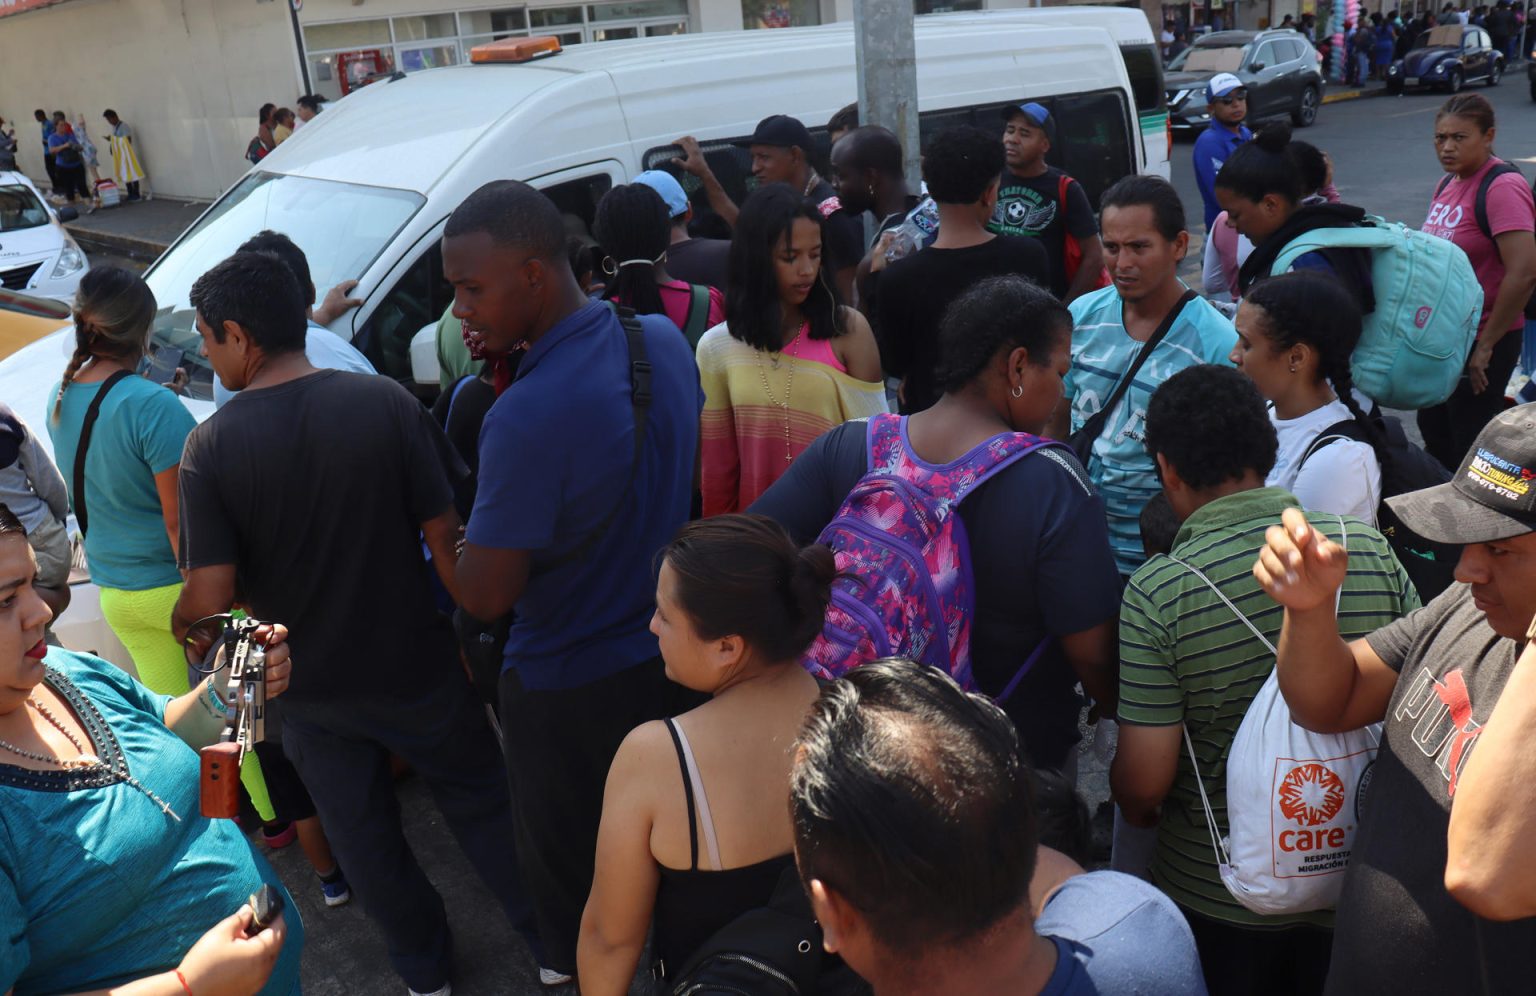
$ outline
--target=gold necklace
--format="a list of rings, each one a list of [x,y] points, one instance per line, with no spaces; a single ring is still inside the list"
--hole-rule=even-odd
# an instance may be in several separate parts
[[[766,397],[770,404],[780,408],[783,415],[786,464],[793,461],[790,431],[790,406],[795,368],[794,364],[789,365],[784,399],[781,403],[775,397],[770,386],[762,360],[763,350],[754,350],[756,362],[762,386]],[[780,351],[781,354],[789,351],[796,346],[805,327],[803,324],[791,342]],[[771,354],[772,362],[775,369],[779,366],[778,356]],[[789,355],[798,358],[797,350]]]
[[[127,769],[125,761],[120,772],[107,765],[95,754],[87,750],[84,744],[45,706],[29,697],[26,702],[71,743],[79,753],[79,757],[69,760],[27,750],[0,739],[0,748],[25,758],[44,763],[56,764],[65,770],[88,771],[99,768],[111,771],[159,806],[163,812],[179,822],[180,818],[168,804],[140,783]]]

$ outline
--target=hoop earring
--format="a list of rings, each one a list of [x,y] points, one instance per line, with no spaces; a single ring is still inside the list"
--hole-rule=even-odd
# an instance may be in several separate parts
[[[1010,392],[1011,396],[1016,399],[1022,398],[1024,391],[1023,384],[1016,384]]]

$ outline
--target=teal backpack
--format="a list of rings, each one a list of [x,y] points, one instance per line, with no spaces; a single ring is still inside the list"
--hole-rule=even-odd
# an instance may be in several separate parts
[[[1483,305],[1484,293],[1463,250],[1447,240],[1369,215],[1360,227],[1319,228],[1305,233],[1284,246],[1271,267],[1271,276],[1285,273],[1305,253],[1336,248],[1364,248],[1371,252],[1371,277],[1376,309],[1364,317],[1363,332],[1351,362],[1354,386],[1385,408],[1415,411],[1442,403],[1453,393],[1471,351]]]

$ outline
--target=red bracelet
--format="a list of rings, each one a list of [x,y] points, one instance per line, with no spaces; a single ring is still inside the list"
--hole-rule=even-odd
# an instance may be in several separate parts
[[[178,969],[174,973],[180,984],[187,996],[193,996],[192,991],[182,972]]]

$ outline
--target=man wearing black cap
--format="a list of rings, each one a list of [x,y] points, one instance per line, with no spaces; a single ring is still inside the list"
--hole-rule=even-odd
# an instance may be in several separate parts
[[[1055,119],[1043,105],[1033,102],[1005,108],[1003,142],[1006,168],[1002,174],[996,210],[989,229],[996,234],[1033,237],[1043,245],[1051,264],[1051,291],[1065,303],[1103,285],[1103,253],[1093,209],[1081,184],[1044,160],[1056,139]]]
[[[815,202],[826,222],[823,255],[827,269],[833,272],[839,294],[844,302],[852,303],[855,271],[864,254],[863,226],[860,218],[843,210],[835,188],[815,170],[809,158],[815,144],[802,121],[787,115],[774,115],[760,121],[751,138],[733,143],[747,148],[751,158],[751,171],[758,184],[785,183]],[[734,225],[734,204],[729,212],[716,202],[725,194],[693,138],[678,140],[687,158],[673,161],[681,168],[698,177],[717,212]]]
[[[1453,586],[1426,606],[1352,644],[1340,640],[1334,608],[1348,553],[1312,528],[1298,509],[1286,510],[1282,527],[1272,527],[1253,573],[1285,611],[1277,664],[1281,689],[1295,721],[1317,732],[1341,732],[1384,721],[1381,745],[1359,813],[1360,823],[1337,911],[1328,994],[1371,992],[1528,992],[1536,967],[1536,917],[1500,923],[1480,917],[1458,903],[1446,887],[1447,831],[1460,777],[1512,672],[1536,608],[1536,404],[1506,410],[1483,429],[1451,482],[1387,500],[1404,524],[1429,540],[1464,546]]]

